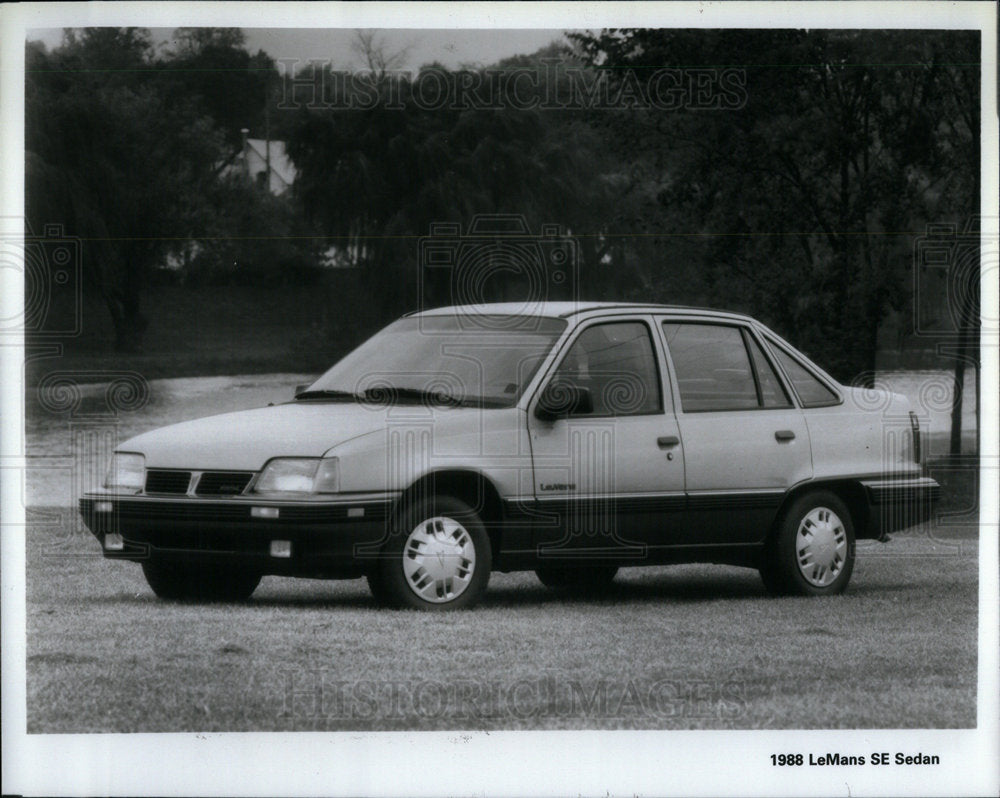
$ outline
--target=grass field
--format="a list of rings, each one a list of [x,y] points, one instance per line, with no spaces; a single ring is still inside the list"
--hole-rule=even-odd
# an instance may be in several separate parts
[[[551,594],[530,574],[494,575],[485,601],[476,610],[441,615],[376,609],[363,581],[335,582],[266,578],[247,605],[190,606],[156,601],[136,565],[103,561],[95,540],[65,524],[29,527],[27,542],[28,732],[110,732],[391,729],[642,728],[805,728],[968,727],[976,725],[977,544],[975,527],[907,531],[888,544],[862,543],[852,584],[845,596],[826,600],[766,598],[755,572],[715,565],[625,570],[608,598],[574,601]]]

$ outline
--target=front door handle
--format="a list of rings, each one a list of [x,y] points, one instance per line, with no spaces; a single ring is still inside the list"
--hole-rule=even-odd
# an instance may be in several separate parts
[[[671,435],[672,436],[663,436],[657,438],[657,443],[660,448],[669,448],[678,445],[680,442],[679,437]]]
[[[794,440],[796,434],[790,430],[779,430],[775,432],[775,437],[778,442]]]

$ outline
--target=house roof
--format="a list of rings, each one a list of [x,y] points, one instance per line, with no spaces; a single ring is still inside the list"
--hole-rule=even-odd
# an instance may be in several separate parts
[[[248,138],[247,145],[259,156],[262,161],[266,161],[268,149],[270,150],[270,168],[284,183],[290,186],[294,183],[296,176],[296,171],[285,149],[285,142],[273,140],[266,142],[265,140]]]

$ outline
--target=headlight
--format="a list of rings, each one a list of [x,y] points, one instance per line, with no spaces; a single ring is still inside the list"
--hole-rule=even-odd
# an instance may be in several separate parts
[[[142,490],[145,480],[145,464],[143,455],[132,453],[114,453],[107,472],[104,484],[104,488],[124,492],[137,493]]]
[[[276,458],[267,463],[254,489],[255,493],[336,493],[339,489],[339,463],[337,458]]]

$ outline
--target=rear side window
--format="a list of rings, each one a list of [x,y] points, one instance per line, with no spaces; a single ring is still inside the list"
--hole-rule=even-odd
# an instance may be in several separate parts
[[[775,356],[791,382],[803,406],[808,407],[826,406],[839,403],[840,399],[837,394],[825,385],[794,357],[773,341],[769,339]]]
[[[778,408],[791,407],[792,403],[771,365],[765,356],[759,344],[752,337],[747,336],[755,371],[760,389],[762,406],[766,408]]]
[[[664,322],[663,327],[676,374],[684,412],[700,412],[726,410],[755,409],[760,406],[753,372],[741,331],[736,326]]]

